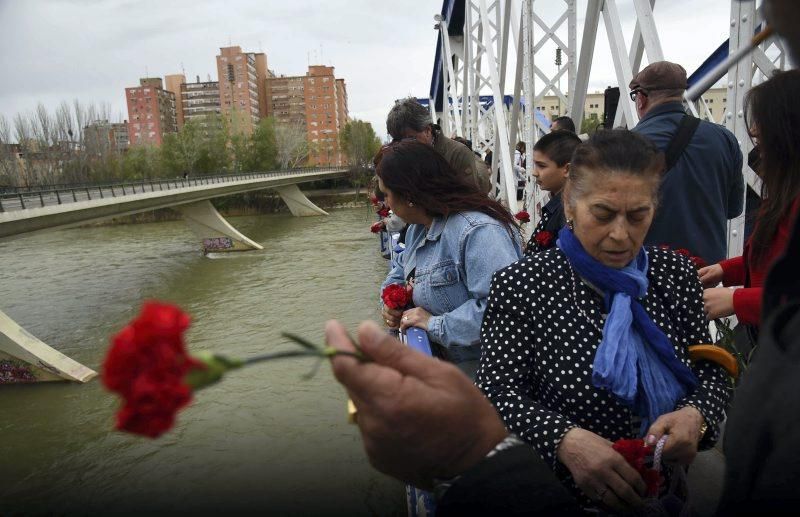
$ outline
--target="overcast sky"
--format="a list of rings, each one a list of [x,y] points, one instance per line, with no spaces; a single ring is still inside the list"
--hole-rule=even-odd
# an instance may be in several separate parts
[[[246,51],[266,52],[269,68],[282,75],[304,75],[308,63],[336,66],[336,76],[346,79],[351,117],[369,121],[381,137],[385,137],[385,117],[394,100],[409,95],[428,97],[436,40],[433,17],[441,8],[442,0],[229,0],[222,2],[187,0],[0,0],[0,71],[0,113],[9,119],[19,112],[30,112],[39,101],[52,110],[62,99],[109,104],[113,118],[127,118],[123,88],[138,85],[139,77],[185,72],[187,79],[217,80],[215,58],[220,46],[239,45]],[[654,11],[665,58],[683,64],[690,73],[729,35],[730,0],[659,0]],[[616,83],[607,36],[601,26],[598,36],[589,91],[599,90]],[[631,0],[617,0],[625,36],[629,43],[635,19]],[[561,5],[559,0],[536,0],[536,7],[549,22],[547,8]],[[578,36],[580,41],[587,0],[578,0]],[[549,66],[553,59],[548,48],[541,60]]]

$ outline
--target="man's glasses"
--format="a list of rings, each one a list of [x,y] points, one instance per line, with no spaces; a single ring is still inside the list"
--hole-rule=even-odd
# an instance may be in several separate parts
[[[638,95],[642,95],[647,98],[647,94],[644,90],[638,89],[636,89],[629,92],[630,99],[634,102],[635,102],[638,96]]]

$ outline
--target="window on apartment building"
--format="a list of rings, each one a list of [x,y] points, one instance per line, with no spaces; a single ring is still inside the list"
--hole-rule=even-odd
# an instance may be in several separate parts
[[[144,94],[150,93],[150,88],[144,88],[143,92],[146,93]]]
[[[710,99],[706,102],[709,104],[713,104],[714,100],[715,99]]]

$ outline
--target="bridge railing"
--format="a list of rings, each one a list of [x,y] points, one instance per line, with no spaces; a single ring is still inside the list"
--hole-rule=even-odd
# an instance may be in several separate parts
[[[149,192],[165,191],[198,186],[227,183],[249,180],[269,179],[286,176],[318,174],[324,172],[344,172],[346,168],[337,167],[321,168],[313,168],[309,167],[262,172],[214,175],[193,176],[161,179],[85,184],[66,184],[49,186],[15,187],[10,193],[7,187],[4,192],[0,192],[0,213],[9,210],[42,207],[74,202],[118,197]]]

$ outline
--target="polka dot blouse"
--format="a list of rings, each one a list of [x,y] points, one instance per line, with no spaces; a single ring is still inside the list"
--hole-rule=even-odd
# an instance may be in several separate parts
[[[602,296],[574,273],[561,249],[554,248],[525,258],[495,273],[481,330],[482,354],[476,382],[497,409],[509,430],[533,446],[567,484],[577,491],[566,468],[557,461],[556,452],[562,438],[573,427],[582,427],[611,441],[639,436],[640,420],[610,392],[594,387],[591,380],[594,357],[601,340],[605,315]],[[711,342],[702,304],[702,289],[694,266],[687,258],[668,250],[647,247],[649,259],[649,287],[643,302],[646,311],[673,343],[677,357],[692,368],[700,383],[696,390],[676,405],[676,410],[691,404],[701,412],[709,428],[701,442],[701,448],[712,447],[718,436],[718,424],[723,418],[729,395],[726,372],[716,364],[705,361],[693,364],[689,361],[687,345]]]

